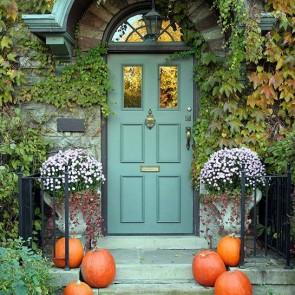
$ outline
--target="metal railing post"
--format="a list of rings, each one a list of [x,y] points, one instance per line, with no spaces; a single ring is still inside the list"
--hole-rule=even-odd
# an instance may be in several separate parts
[[[68,167],[66,164],[65,171],[65,209],[64,207],[65,213],[65,269],[68,270],[69,268],[69,194],[68,175]]]
[[[254,258],[256,255],[257,247],[256,243],[257,231],[257,180],[255,177],[254,194],[254,209],[253,215],[254,213],[254,217],[253,238],[253,252]]]
[[[241,238],[240,236],[241,242],[241,247],[240,252],[241,255],[239,267],[244,269],[245,248],[244,250],[245,240],[245,235],[244,237],[245,231],[245,191],[246,175],[245,166],[246,165],[242,164],[241,177],[241,185],[242,183],[241,192]]]
[[[23,204],[22,187],[22,179],[23,173],[22,175],[21,167],[19,167],[18,170],[17,174],[18,178],[18,193],[19,211],[19,215],[18,219],[19,223],[18,226],[19,236],[23,238],[25,237],[24,232],[23,226],[24,228],[23,219]]]
[[[290,163],[288,163],[287,174],[287,179],[286,198],[286,221],[287,219],[286,226],[286,264],[285,268],[291,268],[290,262],[291,258],[291,252],[290,254],[291,246],[291,232],[290,234],[291,228],[290,222],[291,208],[291,176]]]
[[[268,242],[267,244],[268,239],[267,234],[268,236],[268,221],[269,203],[269,184],[271,180],[271,177],[268,177],[266,184],[265,208],[264,224],[265,228],[264,233],[264,246],[265,250],[264,255],[267,256]]]

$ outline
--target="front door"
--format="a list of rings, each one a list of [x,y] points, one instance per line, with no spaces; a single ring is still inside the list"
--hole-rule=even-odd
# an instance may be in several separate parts
[[[113,106],[114,114],[109,117],[107,130],[108,138],[108,150],[107,154],[108,164],[107,188],[108,192],[107,213],[107,234],[193,234],[193,194],[190,176],[190,169],[192,157],[192,152],[189,140],[193,119],[193,61],[191,56],[175,60],[169,60],[167,54],[113,54],[108,56],[108,62],[112,75],[112,84],[114,89],[110,94],[110,99],[115,102]]]

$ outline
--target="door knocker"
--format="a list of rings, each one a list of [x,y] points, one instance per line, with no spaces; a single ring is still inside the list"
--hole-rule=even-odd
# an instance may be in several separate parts
[[[145,123],[147,127],[151,130],[155,124],[156,121],[153,114],[152,115],[152,111],[150,108],[147,116],[145,120]]]

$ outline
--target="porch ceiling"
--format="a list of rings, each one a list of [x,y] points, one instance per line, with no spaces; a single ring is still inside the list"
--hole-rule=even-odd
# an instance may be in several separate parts
[[[55,3],[51,14],[26,14],[22,15],[22,19],[28,26],[30,30],[46,42],[46,43],[51,49],[55,57],[58,59],[66,60],[71,58],[72,54],[72,47],[74,43],[74,34],[76,25],[89,5],[94,0],[57,0]]]

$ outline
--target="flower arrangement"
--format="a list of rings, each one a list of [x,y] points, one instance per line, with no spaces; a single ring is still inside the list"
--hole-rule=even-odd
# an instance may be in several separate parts
[[[56,154],[48,158],[42,165],[40,169],[40,179],[45,195],[45,202],[53,208],[58,217],[56,223],[62,232],[64,229],[64,214],[65,202],[64,198],[65,192],[65,173],[67,168],[68,174],[69,206],[69,216],[70,235],[78,235],[79,231],[85,234],[86,242],[94,245],[97,237],[101,235],[101,225],[103,220],[101,216],[101,201],[100,186],[106,180],[102,171],[102,164],[93,157],[88,155],[83,149],[70,149],[65,151],[60,151]],[[46,195],[55,196],[55,202],[50,199]],[[83,222],[79,221],[82,213]]]
[[[264,185],[264,179],[258,177],[265,175],[265,168],[261,161],[256,153],[247,148],[234,148],[230,149],[222,149],[212,154],[201,170],[200,175],[200,182],[205,185],[205,187],[209,194],[214,195],[220,195],[223,193],[229,192],[233,197],[235,192],[240,197],[241,185],[241,176],[242,164],[246,174],[246,181],[245,185],[248,192],[253,189],[255,183],[254,176],[256,179],[256,185],[260,187]]]
[[[79,149],[72,150],[60,151],[58,153],[48,158],[42,165],[40,169],[40,173],[43,180],[44,191],[51,192],[55,191],[57,197],[63,198],[65,189],[65,169],[68,168],[68,179],[69,191],[73,193],[88,190],[97,190],[105,180],[102,170],[102,164],[92,157],[86,154],[85,150]]]
[[[209,234],[210,230],[209,224],[213,222],[219,227],[219,233],[225,232],[226,234],[235,232],[239,232],[241,222],[240,217],[241,189],[241,172],[243,168],[246,173],[245,185],[246,187],[246,204],[245,221],[247,229],[251,221],[248,217],[251,209],[254,205],[253,196],[253,190],[262,188],[264,184],[265,167],[256,153],[247,148],[235,148],[229,149],[225,148],[212,154],[201,170],[200,175],[200,184],[204,186],[205,190],[201,195],[203,206],[201,210],[201,223],[204,228],[205,236],[210,241],[213,236]],[[257,190],[256,197],[256,203],[261,199],[261,191]]]

